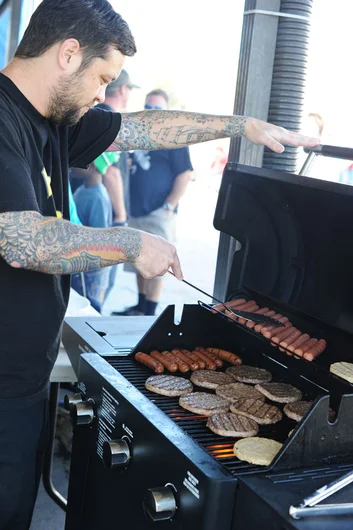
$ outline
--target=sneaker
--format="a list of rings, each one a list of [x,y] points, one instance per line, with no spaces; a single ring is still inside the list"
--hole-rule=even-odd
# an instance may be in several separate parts
[[[137,306],[132,307],[128,308],[125,310],[120,312],[116,311],[114,311],[110,314],[113,316],[145,316],[145,313],[140,310]]]

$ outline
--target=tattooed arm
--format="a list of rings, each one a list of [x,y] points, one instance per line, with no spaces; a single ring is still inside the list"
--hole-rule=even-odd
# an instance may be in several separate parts
[[[138,149],[146,150],[165,149],[172,149],[221,138],[240,136],[245,136],[252,142],[259,145],[264,145],[277,152],[282,152],[284,148],[282,143],[298,146],[300,145],[312,147],[318,144],[320,140],[290,132],[283,128],[252,118],[248,118],[241,116],[220,116],[178,111],[162,110],[149,110],[133,113],[122,114],[122,122],[120,131],[111,148],[124,151]]]
[[[52,217],[44,217],[34,210],[24,212],[12,212],[0,214],[0,255],[11,267],[27,269],[49,274],[70,274],[78,272],[91,270],[128,261],[133,262],[135,266],[145,278],[152,278],[166,272],[170,267],[178,278],[182,277],[179,260],[174,246],[163,239],[140,231],[128,228],[113,228],[101,229],[80,226],[65,220]]]

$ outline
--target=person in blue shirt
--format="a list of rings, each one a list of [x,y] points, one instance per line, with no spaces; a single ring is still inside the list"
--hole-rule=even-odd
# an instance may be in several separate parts
[[[164,238],[173,243],[175,242],[175,238],[177,214],[179,200],[185,192],[193,170],[188,146],[178,149],[173,149],[146,151],[135,151],[132,156],[132,166],[130,174],[130,209],[129,226]],[[137,274],[138,304],[121,312],[114,311],[111,315],[154,315],[161,295],[163,283],[162,278],[144,279],[132,265],[124,268]],[[146,95],[145,110],[160,110],[168,108],[169,98],[166,92],[157,88]]]

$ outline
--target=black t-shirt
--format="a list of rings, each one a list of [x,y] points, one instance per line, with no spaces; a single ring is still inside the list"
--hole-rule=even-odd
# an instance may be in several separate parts
[[[77,125],[72,127],[58,126],[40,115],[9,78],[0,73],[0,213],[18,211],[37,211],[45,216],[69,218],[68,185],[68,166],[85,168],[111,144],[119,132],[121,121],[120,114],[93,109],[86,113]],[[0,409],[22,406],[40,400],[46,394],[49,376],[58,352],[62,325],[69,297],[70,275],[53,275],[11,267],[0,257],[0,320],[1,326],[0,349]]]

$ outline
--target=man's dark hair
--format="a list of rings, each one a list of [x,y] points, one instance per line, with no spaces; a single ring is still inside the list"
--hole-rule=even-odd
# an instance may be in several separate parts
[[[70,38],[78,39],[83,52],[83,59],[81,70],[85,68],[94,57],[105,58],[110,46],[118,50],[125,56],[133,56],[136,52],[136,45],[128,25],[119,14],[115,12],[108,0],[43,0],[33,14],[14,56],[23,59],[38,57],[55,44]]]
[[[155,89],[151,91],[146,95],[146,99],[151,96],[162,96],[166,101],[168,105],[169,103],[169,97],[167,93],[164,90],[160,89]]]

